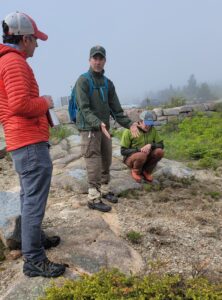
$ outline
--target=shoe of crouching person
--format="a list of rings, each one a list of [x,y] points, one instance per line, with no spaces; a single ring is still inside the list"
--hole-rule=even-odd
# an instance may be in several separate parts
[[[142,177],[141,172],[139,169],[132,169],[131,171],[131,175],[134,180],[139,183],[143,182],[142,181]]]

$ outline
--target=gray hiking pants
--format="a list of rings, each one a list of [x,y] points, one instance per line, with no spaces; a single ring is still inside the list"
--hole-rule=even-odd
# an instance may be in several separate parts
[[[33,262],[42,260],[46,257],[42,242],[43,238],[43,233],[41,230],[42,221],[44,216],[51,180],[52,170],[52,164],[50,156],[48,143],[42,141],[41,143],[29,145],[18,149],[11,152],[12,157],[16,171],[19,176],[21,189],[20,193],[21,207],[21,229],[22,251],[24,258],[34,261]]]
[[[112,160],[112,140],[107,138],[101,131],[80,131],[81,139],[81,148],[82,154],[85,160],[87,172],[88,180],[88,184],[89,188],[95,188],[100,189],[101,184],[107,184],[110,179],[110,168]]]

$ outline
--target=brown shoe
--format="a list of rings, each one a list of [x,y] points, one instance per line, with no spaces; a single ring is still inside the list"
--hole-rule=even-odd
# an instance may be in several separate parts
[[[133,169],[131,170],[131,174],[133,178],[133,179],[139,183],[142,181],[142,177],[139,170],[137,169]]]
[[[153,176],[147,172],[145,171],[143,171],[143,175],[146,181],[151,182],[153,181]]]

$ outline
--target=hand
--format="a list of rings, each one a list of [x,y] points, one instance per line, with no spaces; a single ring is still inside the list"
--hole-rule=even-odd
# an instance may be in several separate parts
[[[48,106],[48,108],[53,108],[54,106],[53,100],[51,96],[47,95],[45,95],[41,97],[45,97],[44,98]]]
[[[109,133],[106,128],[106,124],[105,124],[102,122],[100,126],[103,133],[103,135],[104,133],[106,137],[110,139],[111,137]]]
[[[146,145],[141,148],[141,152],[149,154],[151,150],[151,144],[148,144]]]
[[[140,133],[137,126],[138,125],[135,121],[130,127],[130,130],[133,137],[137,137],[141,134]]]

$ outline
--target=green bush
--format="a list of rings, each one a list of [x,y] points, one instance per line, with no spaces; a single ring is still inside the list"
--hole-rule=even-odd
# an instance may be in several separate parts
[[[52,140],[54,142],[59,142],[63,139],[71,135],[72,135],[72,131],[64,125],[60,125],[52,128],[50,128],[50,140]]]
[[[197,113],[194,117],[190,118],[185,118],[184,120],[177,124],[177,128],[175,128],[175,124],[170,125],[170,123],[161,130],[161,134],[164,140],[165,148],[165,157],[172,159],[180,160],[184,161],[189,160],[195,160],[199,163],[197,165],[202,168],[211,168],[215,169],[221,163],[222,157],[222,124],[221,120],[222,116],[222,113],[216,112],[211,115],[207,116],[201,113]],[[175,130],[172,129],[174,125]]]
[[[54,283],[45,291],[45,295],[38,300],[119,300],[129,299],[142,300],[208,300],[212,299],[217,300],[222,299],[222,284],[212,284],[203,278],[198,278],[186,280],[178,275],[170,275],[166,274],[160,275],[152,273],[145,276],[127,276],[115,269],[111,270],[112,271],[103,270],[91,276],[89,275],[84,275],[78,280],[66,280],[62,286],[58,286]]]

